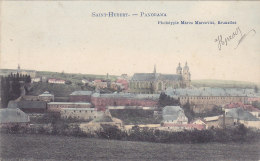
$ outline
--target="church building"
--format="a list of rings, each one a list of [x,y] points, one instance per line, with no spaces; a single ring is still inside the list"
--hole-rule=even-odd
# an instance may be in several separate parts
[[[135,73],[130,81],[130,91],[131,93],[135,93],[150,94],[159,93],[165,90],[169,87],[176,88],[183,88],[190,87],[191,83],[191,75],[186,61],[186,63],[182,70],[182,68],[180,62],[176,70],[176,74],[165,74],[157,73],[156,70],[156,66],[154,66],[154,70],[153,73]]]

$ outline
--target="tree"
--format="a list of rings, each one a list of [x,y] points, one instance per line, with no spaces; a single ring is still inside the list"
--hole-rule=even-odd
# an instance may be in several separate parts
[[[194,111],[191,109],[191,105],[190,105],[189,101],[182,107],[183,109],[185,114],[188,119],[188,121],[190,121],[194,119],[195,115]]]
[[[19,73],[15,74],[12,73],[6,77],[1,77],[1,106],[3,107],[7,107],[10,100],[14,100],[21,96],[21,83],[24,82],[26,83],[31,81],[31,80],[30,76],[26,75],[27,76],[20,75]]]
[[[164,93],[162,92],[159,97],[159,107],[172,106],[176,106],[180,105],[179,99],[176,99],[172,98]]]
[[[1,105],[3,108],[7,107],[10,95],[9,97],[9,94],[10,86],[9,77],[1,77]]]
[[[258,87],[256,85],[254,88],[254,92],[257,93],[258,93]]]

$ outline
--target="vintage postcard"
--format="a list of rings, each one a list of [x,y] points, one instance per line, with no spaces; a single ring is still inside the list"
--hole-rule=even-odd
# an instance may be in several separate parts
[[[74,1],[0,0],[0,97],[0,160],[206,160],[260,160],[260,21],[260,1],[88,1],[80,0]]]

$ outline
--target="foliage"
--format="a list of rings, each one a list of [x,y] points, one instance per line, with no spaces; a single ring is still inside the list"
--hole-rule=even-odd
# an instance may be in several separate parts
[[[21,87],[25,88],[25,84],[30,83],[31,81],[31,79],[29,75],[14,74],[11,73],[11,74],[6,77],[1,77],[1,106],[3,107],[7,107],[8,103],[10,100],[14,100],[21,96]]]
[[[160,94],[159,101],[159,107],[162,107],[160,108],[167,106],[179,106],[180,104],[179,99],[176,99],[172,98],[164,93],[163,92]]]
[[[220,106],[214,106],[212,109],[204,113],[195,113],[195,118],[202,117],[200,118],[204,117],[207,117],[219,115],[222,115],[224,111],[222,109]]]
[[[109,139],[113,139],[120,140],[124,138],[126,138],[127,134],[127,133],[119,129],[118,128],[117,126],[109,125],[105,125],[101,124],[102,129],[101,130],[96,132],[97,136],[101,138]]]
[[[154,117],[154,110],[150,110],[134,109],[112,109],[114,110],[110,110],[111,116],[117,118],[123,121],[125,125],[132,124],[159,124],[162,120],[162,118],[160,117]]]
[[[251,103],[253,104],[252,105],[257,108],[260,109],[260,102],[256,101],[255,101]]]
[[[189,100],[182,108],[183,108],[185,116],[187,117],[189,122],[195,118],[195,114],[191,107],[190,102],[189,104]]]
[[[154,129],[142,128],[137,127],[139,126],[134,126],[131,131],[128,135],[128,140],[137,141],[159,142],[164,143],[196,143],[217,142],[235,142],[252,141],[256,140],[260,138],[260,134],[259,132],[248,129],[243,125],[240,125],[236,127],[231,129],[214,129],[204,130],[198,131],[200,130],[186,131],[177,132],[169,131],[163,131]]]

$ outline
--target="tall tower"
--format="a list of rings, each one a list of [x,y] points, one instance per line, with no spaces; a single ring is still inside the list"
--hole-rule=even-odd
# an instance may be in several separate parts
[[[17,71],[17,73],[20,73],[21,71],[20,64],[18,64]]]
[[[182,76],[183,76],[184,83],[186,87],[190,87],[191,81],[191,76],[188,65],[187,66],[187,62],[186,61],[184,68],[183,67],[183,72]]]
[[[156,65],[154,65],[154,69],[153,73],[156,74]]]
[[[180,62],[178,66],[176,69],[176,74],[180,74],[181,76],[182,72],[182,68]]]

